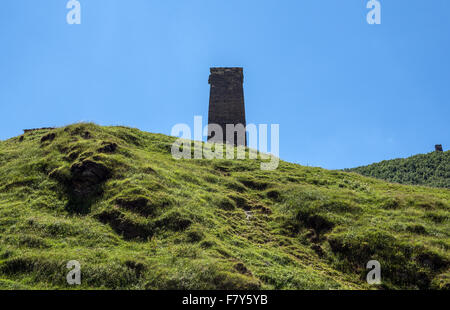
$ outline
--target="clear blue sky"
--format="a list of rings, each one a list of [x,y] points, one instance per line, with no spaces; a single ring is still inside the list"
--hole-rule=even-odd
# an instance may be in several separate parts
[[[147,131],[169,134],[176,123],[193,124],[193,115],[201,115],[207,120],[209,91],[208,78],[210,66],[244,66],[247,123],[280,123],[280,157],[288,161],[334,169],[355,166],[434,150],[434,144],[443,144],[445,149],[450,148],[449,124],[450,106],[450,0],[382,0],[382,25],[366,24],[366,0],[131,0],[80,0],[82,7],[82,25],[66,24],[66,0],[2,0],[0,6],[0,140],[20,135],[22,129],[47,126],[61,126],[80,121],[90,121],[103,125],[127,125]]]

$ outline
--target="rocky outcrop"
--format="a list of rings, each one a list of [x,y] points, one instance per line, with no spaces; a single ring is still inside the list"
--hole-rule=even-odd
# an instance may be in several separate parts
[[[110,176],[110,172],[108,168],[102,164],[90,160],[86,160],[82,162],[72,165],[71,170],[71,177],[70,181],[73,194],[81,198],[86,196],[90,196],[96,192],[99,185],[107,180]]]
[[[86,160],[73,164],[68,171],[63,167],[56,169],[50,173],[50,177],[58,181],[64,188],[69,200],[66,207],[69,212],[80,213],[87,213],[90,211],[90,207],[94,200],[102,194],[102,184],[111,177],[111,171],[104,164],[87,159]]]

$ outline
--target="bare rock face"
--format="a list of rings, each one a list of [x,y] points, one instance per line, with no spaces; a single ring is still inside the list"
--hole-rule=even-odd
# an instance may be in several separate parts
[[[443,148],[442,145],[438,144],[440,145],[435,145],[435,151],[438,152],[443,152]]]

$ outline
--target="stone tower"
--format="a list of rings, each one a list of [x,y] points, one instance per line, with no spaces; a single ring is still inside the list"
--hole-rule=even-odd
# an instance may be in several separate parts
[[[212,124],[218,124],[222,129],[223,133],[223,137],[208,136],[208,142],[220,142],[234,144],[235,146],[242,145],[247,146],[247,141],[245,131],[242,133],[244,138],[238,139],[238,133],[234,132],[233,138],[227,137],[226,132],[226,125],[229,124],[235,125],[242,124],[245,129],[246,124],[243,85],[243,68],[236,67],[226,68],[211,68],[209,77],[210,93],[208,124],[209,130]]]

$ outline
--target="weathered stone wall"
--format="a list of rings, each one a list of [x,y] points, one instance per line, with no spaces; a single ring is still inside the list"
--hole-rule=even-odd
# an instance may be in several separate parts
[[[233,67],[235,68],[210,68],[211,75],[209,76],[210,92],[209,111],[208,124],[217,124],[221,126],[223,131],[223,143],[232,143],[235,145],[246,145],[245,132],[243,133],[244,137],[240,144],[235,137],[234,141],[227,141],[226,136],[226,124],[232,124],[234,125],[241,124],[246,127],[244,98],[243,85],[243,68]],[[217,138],[212,137],[208,137],[208,141],[213,142],[219,142]]]

